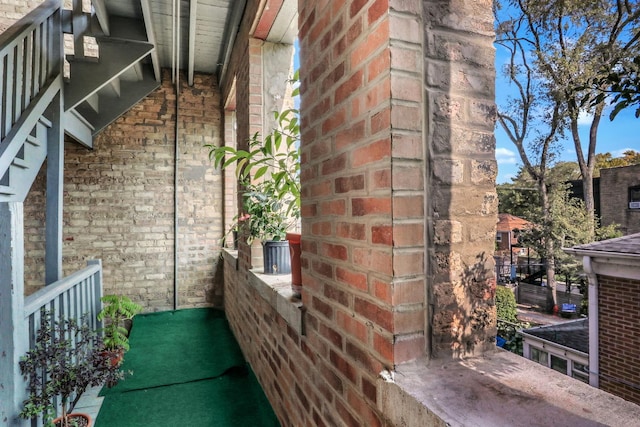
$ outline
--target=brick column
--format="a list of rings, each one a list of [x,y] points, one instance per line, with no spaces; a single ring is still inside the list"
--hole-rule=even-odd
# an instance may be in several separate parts
[[[494,100],[495,79],[493,37],[493,18],[490,1],[463,2],[453,1],[424,1],[424,28],[426,135],[429,163],[428,171],[427,220],[429,232],[428,273],[429,325],[431,329],[431,350],[436,357],[460,357],[476,355],[494,348],[495,327],[493,255],[497,214],[495,143],[493,134],[496,111]]]
[[[466,6],[458,3],[394,0],[361,2],[304,3],[300,10],[302,98],[303,260],[303,301],[309,312],[309,335],[340,349],[347,361],[365,361],[372,371],[428,355],[439,357],[468,357],[492,348],[495,334],[495,312],[493,308],[493,251],[496,217],[495,172],[493,128],[494,118],[493,22],[490,3]]]

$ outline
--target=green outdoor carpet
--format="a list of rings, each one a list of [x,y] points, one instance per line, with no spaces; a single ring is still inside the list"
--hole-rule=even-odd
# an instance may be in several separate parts
[[[96,421],[96,427],[173,426],[279,426],[277,418],[250,368],[246,363],[229,327],[223,312],[211,309],[189,309],[136,316],[130,337],[131,350],[126,353],[122,369],[134,373],[129,375],[114,388],[102,390],[101,395],[106,395]]]

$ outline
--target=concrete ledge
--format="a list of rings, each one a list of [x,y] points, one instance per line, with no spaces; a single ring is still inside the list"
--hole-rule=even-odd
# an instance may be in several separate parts
[[[460,361],[418,361],[397,366],[393,381],[378,379],[378,407],[394,425],[405,426],[421,425],[440,426],[582,426],[640,426],[640,406],[631,403],[511,353],[499,349],[486,357]]]
[[[301,335],[305,335],[304,330],[304,317],[305,309],[301,301],[294,293],[291,287],[291,274],[275,275],[269,275],[263,274],[261,269],[254,269],[249,271],[247,277],[249,285],[256,290],[259,295],[272,306],[291,328]],[[222,252],[225,263],[225,268],[232,268],[238,271],[238,264],[237,251],[225,249]]]

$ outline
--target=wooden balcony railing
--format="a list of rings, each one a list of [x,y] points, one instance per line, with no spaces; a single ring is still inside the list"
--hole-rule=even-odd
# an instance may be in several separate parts
[[[49,0],[23,18],[0,35],[0,140],[4,140],[11,132],[14,126],[48,82],[56,78],[60,72],[60,63],[62,59],[61,24],[61,2],[57,0]]]
[[[100,260],[88,261],[88,266],[59,281],[45,287],[24,299],[24,312],[29,338],[29,348],[33,347],[35,336],[40,323],[40,318],[43,311],[49,311],[54,313],[56,317],[63,317],[67,319],[74,319],[79,322],[83,315],[87,315],[86,319],[91,327],[96,330],[102,327],[101,323],[97,319],[97,314],[101,309],[102,285],[102,266]]]

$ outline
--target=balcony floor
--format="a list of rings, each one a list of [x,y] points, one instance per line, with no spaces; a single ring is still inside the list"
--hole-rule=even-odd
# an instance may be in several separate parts
[[[245,361],[225,318],[223,312],[211,309],[189,309],[136,316],[130,336],[131,350],[126,354],[122,369],[133,372],[112,389],[103,389],[100,393],[104,398],[95,423],[95,427],[172,426],[279,426],[278,421],[251,369]]]

